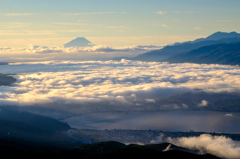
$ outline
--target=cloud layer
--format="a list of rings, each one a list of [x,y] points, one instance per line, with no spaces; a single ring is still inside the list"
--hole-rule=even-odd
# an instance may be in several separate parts
[[[210,153],[219,156],[219,157],[235,159],[240,158],[240,146],[238,141],[235,141],[230,138],[228,138],[224,136],[213,136],[208,134],[204,134],[197,137],[191,137],[173,138],[174,139],[170,138],[168,139],[169,141],[180,146],[186,147],[188,148],[200,150],[200,151]]]
[[[1,104],[34,105],[44,105],[67,108],[73,107],[79,111],[97,111],[124,110],[122,111],[133,110],[165,110],[188,109],[224,109],[224,103],[226,106],[226,110],[231,108],[233,111],[238,110],[240,85],[240,67],[221,65],[203,65],[186,63],[184,64],[174,64],[151,62],[142,62],[123,60],[119,62],[115,61],[85,61],[81,62],[71,61],[49,61],[21,63],[15,63],[0,66],[3,73],[16,73],[17,82],[11,87],[2,87],[0,95]],[[222,97],[222,102],[218,108],[218,103]]]
[[[122,47],[112,47],[104,45],[98,45],[91,47],[75,47],[65,48],[61,46],[62,47],[51,47],[35,45],[29,45],[29,47],[21,49],[13,49],[15,48],[6,47],[0,48],[0,57],[2,61],[12,62],[21,61],[41,61],[45,59],[52,60],[78,60],[82,61],[91,60],[108,60],[112,59],[116,57],[133,57],[151,50],[161,49],[164,46],[148,45],[138,45]]]
[[[0,48],[0,51],[4,51],[8,50],[7,54],[8,53],[14,52],[25,53],[60,53],[58,52],[65,53],[69,53],[88,52],[97,52],[101,53],[108,52],[121,52],[140,51],[147,51],[155,49],[160,49],[164,46],[148,45],[138,45],[122,47],[112,47],[104,45],[98,45],[91,47],[71,47],[67,48],[61,47],[51,47],[35,45],[30,44],[28,48],[20,49],[13,49],[9,47]],[[2,54],[7,53],[5,52],[0,52]]]

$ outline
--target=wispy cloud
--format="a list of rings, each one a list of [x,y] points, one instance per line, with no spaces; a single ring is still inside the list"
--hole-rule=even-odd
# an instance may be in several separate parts
[[[192,29],[197,31],[198,30],[202,30],[202,28],[198,26],[197,26]]]
[[[47,30],[20,30],[22,31],[14,30],[0,30],[0,35],[13,35],[17,36],[22,35],[51,35],[56,33],[55,31]]]
[[[162,15],[166,14],[168,12],[164,11],[158,11],[155,13]]]
[[[19,22],[13,22],[9,23],[2,23],[0,24],[1,28],[11,29],[16,28],[21,28],[31,25],[31,23]]]
[[[32,13],[6,13],[5,16],[28,16],[34,14]]]
[[[104,28],[115,29],[127,29],[129,27],[123,26],[107,26]]]
[[[90,30],[13,30],[10,29],[6,30],[0,30],[0,35],[8,35],[15,36],[30,35],[30,36],[35,35],[52,35],[60,33],[77,33],[90,32]]]
[[[181,13],[192,14],[197,13],[194,11],[184,11],[174,10],[176,11],[172,11],[170,12],[181,14]]]
[[[79,13],[59,13],[62,15],[70,16],[74,16],[89,15],[97,15],[112,14],[125,14],[128,12],[83,12]]]
[[[105,28],[110,29],[112,29],[118,32],[123,32],[127,30],[128,29],[130,28],[127,27],[122,25],[120,26],[105,26]]]
[[[69,23],[59,22],[55,22],[51,24],[64,25],[74,26],[78,26],[89,25],[86,23]]]
[[[182,11],[177,10],[173,11],[160,11],[154,12],[160,15],[163,15],[167,13],[171,13],[184,14],[182,13],[189,14],[193,14],[197,12],[193,11]]]
[[[165,24],[160,25],[165,28],[169,28],[169,26]]]
[[[76,33],[81,32],[79,33],[88,32],[92,32],[89,30],[56,30],[56,33],[62,33],[60,32],[71,33]]]

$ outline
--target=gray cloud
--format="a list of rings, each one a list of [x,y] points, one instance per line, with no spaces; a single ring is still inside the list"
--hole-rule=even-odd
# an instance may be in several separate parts
[[[4,48],[0,48],[0,51],[4,51],[11,50],[11,48],[9,47],[2,47]]]

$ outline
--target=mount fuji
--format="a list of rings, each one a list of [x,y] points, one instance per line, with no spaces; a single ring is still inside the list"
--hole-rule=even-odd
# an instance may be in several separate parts
[[[78,37],[73,40],[63,45],[65,48],[68,47],[89,47],[94,46],[94,44],[90,42],[90,41],[83,37]]]

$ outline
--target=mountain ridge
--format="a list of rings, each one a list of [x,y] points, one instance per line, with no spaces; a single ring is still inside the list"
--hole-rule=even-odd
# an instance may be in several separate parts
[[[214,63],[221,64],[227,64],[236,65],[240,64],[240,42],[236,43],[231,43],[229,44],[223,43],[212,45],[202,47],[198,49],[193,50],[189,52],[181,53],[171,57],[165,60],[166,62],[175,63],[184,63],[188,62],[193,63],[197,63],[202,64],[200,63],[211,64],[216,64]]]
[[[217,32],[212,34],[205,38],[203,38],[197,39],[193,41],[189,41],[181,43],[176,43],[172,45],[169,45],[159,50],[156,50],[141,54],[137,56],[132,58],[127,58],[131,60],[146,61],[166,62],[172,62],[175,61],[170,58],[175,56],[180,55],[184,53],[190,52],[194,50],[199,49],[203,47],[208,46],[219,44],[227,44],[236,43],[240,42],[240,34],[235,32],[226,33],[224,32]],[[223,64],[221,63],[228,64],[233,64],[230,61],[225,63],[223,62],[215,61],[216,64]],[[185,60],[179,61],[178,59],[178,62],[183,62],[187,60]],[[205,61],[201,61],[202,64]],[[238,63],[233,63],[236,64],[240,64]],[[188,62],[192,62],[194,61],[190,61]],[[231,56],[231,54],[228,55]],[[180,58],[180,56],[177,57]]]

